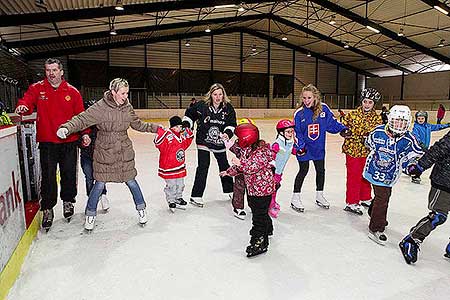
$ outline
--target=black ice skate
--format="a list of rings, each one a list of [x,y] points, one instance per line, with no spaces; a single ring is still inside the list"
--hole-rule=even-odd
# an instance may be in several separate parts
[[[450,243],[449,243],[446,248],[446,254],[445,252],[444,257],[445,257],[450,259]]]
[[[187,203],[183,198],[179,198],[175,200],[177,210],[178,209],[185,210],[186,208]]]
[[[173,203],[169,203],[169,210],[173,213],[174,213],[177,206],[177,205],[174,201]]]
[[[407,264],[415,263],[417,261],[419,248],[419,243],[413,239],[410,235],[407,235],[399,244],[400,249]]]
[[[412,183],[419,184],[421,183],[421,178],[419,177],[412,177],[411,180]]]
[[[202,208],[203,208],[204,205],[203,200],[201,197],[191,197],[190,199],[190,203],[195,206]]]
[[[344,211],[345,211],[359,215],[363,215],[363,211],[361,209],[360,205],[354,204],[347,204],[344,209]]]
[[[382,232],[373,232],[369,230],[369,232],[368,237],[375,242],[379,244],[384,246],[387,242],[387,236]]]
[[[42,227],[46,232],[48,232],[53,223],[54,215],[53,209],[45,209],[47,210],[43,210]]]
[[[360,201],[360,205],[363,207],[368,209],[370,207],[372,200],[362,200],[364,201]]]
[[[70,222],[72,217],[74,213],[74,207],[73,203],[72,203],[68,201],[64,201],[63,204],[63,215],[67,222]]]
[[[246,214],[246,212],[242,209],[238,209],[234,208],[233,211],[235,217],[241,220],[245,220]]]
[[[268,240],[262,236],[259,237],[251,239],[250,244],[246,249],[247,257],[251,257],[267,252],[268,248]]]

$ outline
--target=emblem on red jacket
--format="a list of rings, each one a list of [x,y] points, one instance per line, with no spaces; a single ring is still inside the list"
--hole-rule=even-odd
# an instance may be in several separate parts
[[[65,96],[65,100],[68,101],[72,100],[71,99],[71,97],[72,96],[69,95]]]
[[[308,127],[308,135],[309,139],[314,140],[312,141],[317,140],[320,134],[320,124],[309,124]]]

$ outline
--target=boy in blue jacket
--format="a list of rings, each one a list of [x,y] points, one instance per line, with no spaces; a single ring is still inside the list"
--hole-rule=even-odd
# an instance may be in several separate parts
[[[394,105],[390,111],[387,125],[379,125],[370,133],[366,141],[366,145],[370,150],[364,169],[363,177],[371,183],[374,191],[374,198],[368,212],[371,218],[369,224],[369,232],[368,237],[377,243],[383,245],[387,242],[387,236],[383,233],[387,224],[386,219],[389,199],[391,195],[392,187],[397,181],[401,174],[401,169],[404,164],[412,161],[423,154],[422,148],[414,137],[408,130],[411,120],[411,114],[408,106],[400,105]]]
[[[326,132],[335,134],[339,133],[344,137],[352,136],[350,130],[345,126],[337,121],[328,106],[321,102],[321,97],[320,92],[314,85],[310,84],[302,88],[302,105],[294,114],[295,131],[296,137],[294,148],[294,153],[296,154],[299,165],[299,170],[295,179],[293,197],[292,195],[291,206],[296,212],[304,212],[304,207],[300,197],[302,185],[309,169],[309,161],[312,160],[316,170],[316,204],[324,208],[328,209],[330,204],[324,196],[323,193],[325,174],[324,164]]]
[[[450,124],[431,124],[427,122],[428,118],[428,113],[425,111],[417,111],[415,115],[415,120],[412,132],[423,149],[425,150],[429,149],[431,138],[431,132],[435,131],[439,131],[450,127]],[[412,182],[415,183],[420,184],[421,180],[419,175],[412,175]]]

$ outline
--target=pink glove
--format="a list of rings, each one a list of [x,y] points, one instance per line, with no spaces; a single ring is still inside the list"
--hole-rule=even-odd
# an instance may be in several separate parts
[[[227,150],[231,148],[231,147],[234,143],[234,141],[232,141],[228,139],[229,140],[223,140],[224,142],[224,144]]]
[[[278,153],[280,150],[279,144],[277,143],[273,143],[271,149],[273,151],[276,153]]]
[[[282,179],[282,175],[280,174],[276,174],[275,172],[274,177],[275,184],[276,183],[280,183]]]

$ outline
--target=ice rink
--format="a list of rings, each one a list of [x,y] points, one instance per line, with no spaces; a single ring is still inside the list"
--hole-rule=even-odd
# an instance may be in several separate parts
[[[341,151],[342,138],[338,135],[328,135],[326,165],[325,195],[332,205],[328,211],[314,204],[315,188],[315,172],[312,164],[304,185],[302,195],[306,209],[305,213],[297,213],[290,208],[290,200],[298,167],[295,157],[291,157],[286,169],[278,198],[281,205],[280,215],[274,222],[274,233],[267,253],[251,259],[245,257],[245,248],[248,244],[251,213],[244,222],[233,216],[230,201],[222,194],[216,161],[212,158],[204,199],[206,207],[198,208],[189,204],[186,211],[178,210],[173,214],[168,210],[163,191],[164,181],[157,176],[158,152],[153,144],[154,135],[130,131],[136,153],[137,179],[141,185],[150,218],[146,227],[142,228],[137,224],[137,216],[131,196],[125,184],[107,184],[111,208],[107,214],[99,213],[93,234],[83,232],[84,210],[86,200],[84,178],[79,171],[79,190],[74,218],[69,224],[62,219],[62,202],[55,208],[55,221],[49,233],[39,233],[22,268],[22,272],[7,300],[87,300],[112,299],[309,299],[450,299],[450,262],[443,257],[450,233],[449,221],[433,232],[422,246],[418,261],[415,266],[406,265],[398,247],[398,242],[420,218],[427,214],[427,197],[430,186],[429,169],[422,177],[422,185],[412,184],[409,177],[403,175],[393,190],[388,213],[387,246],[380,246],[367,237],[368,216],[359,216],[343,211],[345,200],[345,158]],[[185,200],[189,199],[196,167],[196,148],[194,142],[187,152],[188,175],[186,179]],[[276,120],[256,120],[264,140],[272,142],[276,136],[275,128]],[[433,134],[433,141],[445,134],[445,130]]]

